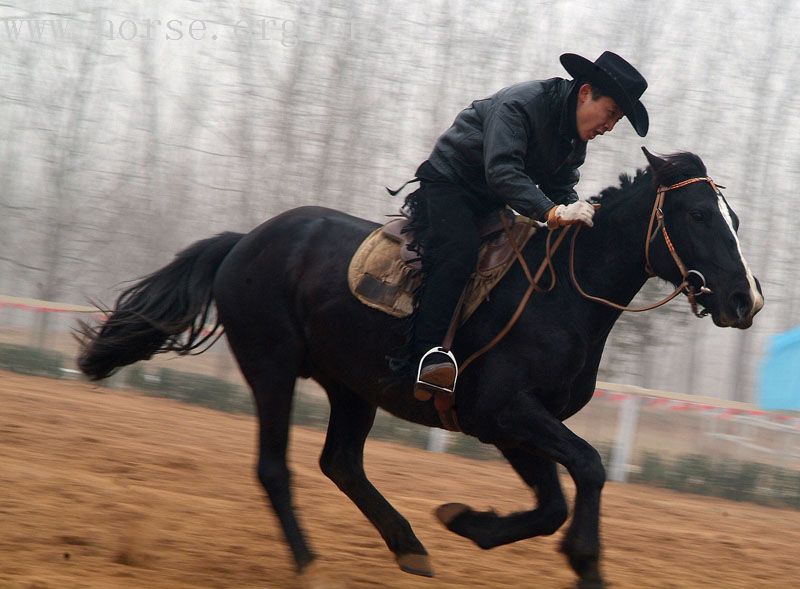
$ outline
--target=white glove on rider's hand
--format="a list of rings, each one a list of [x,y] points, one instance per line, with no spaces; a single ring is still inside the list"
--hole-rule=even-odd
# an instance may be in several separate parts
[[[593,223],[592,219],[596,210],[588,201],[579,200],[568,205],[558,205],[548,217],[548,221],[553,217],[558,226],[565,226],[580,222],[592,227]]]

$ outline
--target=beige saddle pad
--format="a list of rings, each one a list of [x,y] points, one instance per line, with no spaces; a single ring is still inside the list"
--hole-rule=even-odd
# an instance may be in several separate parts
[[[398,218],[372,232],[362,243],[351,260],[348,275],[349,286],[354,295],[364,304],[396,317],[406,317],[412,313],[414,292],[421,280],[419,264],[414,262],[415,254],[406,248],[412,236],[401,232],[409,219]],[[483,241],[480,249],[478,266],[469,284],[460,322],[466,321],[482,302],[487,299],[491,290],[500,280],[516,260],[510,237],[521,249],[537,229],[521,216],[508,217],[509,232],[504,231],[498,215],[494,225],[482,228]]]

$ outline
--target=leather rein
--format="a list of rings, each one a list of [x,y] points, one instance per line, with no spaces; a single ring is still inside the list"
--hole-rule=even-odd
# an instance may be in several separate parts
[[[637,312],[652,310],[665,304],[681,293],[685,291],[693,313],[698,317],[703,317],[708,314],[708,310],[698,310],[696,299],[697,294],[712,294],[712,290],[706,286],[706,280],[702,273],[695,269],[688,270],[678,254],[665,226],[664,220],[663,205],[667,192],[678,189],[697,182],[708,182],[714,191],[718,193],[718,187],[710,177],[695,177],[667,186],[659,186],[653,208],[650,217],[645,245],[645,268],[650,278],[656,276],[650,261],[650,247],[660,231],[671,255],[682,276],[682,281],[671,294],[656,303],[641,307],[632,307],[620,305],[609,300],[587,294],[578,283],[574,269],[574,258],[576,238],[582,227],[578,226],[572,236],[570,254],[570,276],[573,284],[581,295],[585,298],[622,311]],[[701,282],[698,290],[688,279],[694,274]],[[657,219],[657,224],[654,230],[653,225]]]
[[[570,278],[578,293],[584,298],[622,311],[639,312],[651,310],[666,304],[682,292],[686,292],[692,311],[698,318],[708,315],[708,310],[698,310],[696,299],[697,294],[711,294],[712,290],[707,287],[705,278],[701,272],[693,269],[688,270],[676,250],[664,223],[663,204],[667,193],[697,182],[708,182],[717,193],[719,188],[710,177],[696,177],[667,186],[658,186],[656,197],[650,217],[645,244],[645,268],[649,277],[655,276],[650,261],[650,247],[660,232],[671,255],[682,276],[682,281],[670,295],[653,304],[640,307],[623,306],[607,299],[587,294],[577,281],[574,265],[576,238],[582,227],[578,225],[571,238],[569,262]],[[532,275],[519,247],[511,234],[506,219],[501,216],[504,230],[510,239],[515,254],[529,282],[529,286],[519,303],[514,314],[501,331],[487,344],[470,356],[460,367],[461,372],[477,358],[491,349],[508,333],[519,318],[534,291],[547,292],[552,291],[556,284],[556,274],[551,260],[572,225],[566,226],[558,234],[555,244],[552,244],[553,230],[549,231],[546,241],[546,255],[535,275]],[[549,270],[551,277],[550,285],[545,289],[537,285],[545,271]],[[689,279],[694,274],[700,281],[700,287],[696,289]]]

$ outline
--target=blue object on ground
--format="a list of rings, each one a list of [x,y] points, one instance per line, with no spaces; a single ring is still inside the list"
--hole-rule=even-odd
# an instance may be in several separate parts
[[[772,337],[769,342],[766,354],[760,365],[758,384],[758,404],[762,409],[771,410],[789,410],[800,411],[800,326]]]

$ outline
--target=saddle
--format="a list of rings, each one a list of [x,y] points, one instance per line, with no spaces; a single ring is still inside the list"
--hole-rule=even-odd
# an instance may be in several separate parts
[[[413,233],[402,230],[410,223],[408,217],[400,217],[392,220],[372,232],[361,244],[351,259],[348,274],[349,285],[352,293],[364,304],[395,317],[407,317],[413,312],[414,292],[421,282],[421,265],[417,253],[409,248],[414,238]],[[487,299],[491,290],[500,280],[515,261],[514,250],[511,238],[520,250],[535,232],[537,228],[508,209],[503,209],[499,214],[486,217],[478,227],[481,243],[477,267],[467,287],[460,322],[466,321],[483,301]],[[504,220],[508,230],[504,230]]]

